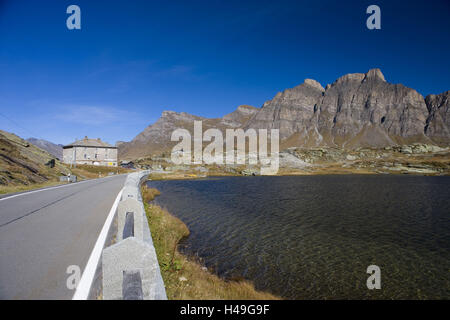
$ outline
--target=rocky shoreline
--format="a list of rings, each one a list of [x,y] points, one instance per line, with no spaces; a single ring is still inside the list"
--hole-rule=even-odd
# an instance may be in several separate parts
[[[326,174],[407,174],[430,175],[450,175],[450,148],[443,148],[433,145],[415,143],[408,145],[402,145],[379,148],[360,148],[349,150],[327,147],[306,148],[292,147],[279,152],[280,168],[277,175],[303,175]],[[261,174],[259,166],[241,165],[173,165],[169,157],[147,157],[138,159],[134,163],[137,168],[150,169],[165,175],[170,174],[180,177],[202,177],[218,175],[249,176]]]

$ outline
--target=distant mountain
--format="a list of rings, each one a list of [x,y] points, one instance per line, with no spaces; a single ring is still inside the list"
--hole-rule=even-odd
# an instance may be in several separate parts
[[[27,141],[40,148],[46,151],[60,160],[62,159],[63,155],[63,145],[59,144],[55,144],[44,139],[28,138]]]
[[[42,183],[51,180],[56,180],[60,175],[69,173],[68,169],[55,160],[55,167],[47,165],[54,156],[29,142],[11,133],[0,130],[0,185],[27,185],[35,183]]]
[[[196,116],[183,112],[180,113],[172,111],[163,111],[162,116],[153,124],[147,127],[144,131],[139,134],[130,142],[122,143],[118,145],[120,159],[133,159],[153,154],[158,154],[171,149],[178,142],[171,142],[171,136],[172,132],[179,127],[187,130],[193,134],[193,126],[195,120],[202,120],[203,131],[212,128],[217,128],[221,130],[228,128],[238,128],[243,126],[248,120],[258,109],[251,106],[243,105],[238,107],[235,111],[221,118],[211,119]]]
[[[208,119],[187,114],[164,111],[160,119],[148,127],[129,143],[124,143],[119,146],[119,158],[135,158],[170,150],[175,143],[170,142],[171,133],[177,128],[193,129],[193,120],[203,120],[204,130],[211,126],[220,129],[233,128],[280,129],[281,149],[295,146],[306,147],[326,146],[350,149],[361,147],[380,147],[418,142],[448,146],[450,142],[450,128],[449,91],[436,95],[430,95],[425,98],[415,90],[400,84],[389,84],[379,69],[372,69],[365,73],[356,73],[344,75],[324,88],[317,80],[307,79],[299,86],[277,93],[273,99],[265,102],[260,109],[246,106],[239,107],[235,112],[218,119]]]
[[[127,142],[123,141],[116,141],[115,146],[118,147],[122,144]]]

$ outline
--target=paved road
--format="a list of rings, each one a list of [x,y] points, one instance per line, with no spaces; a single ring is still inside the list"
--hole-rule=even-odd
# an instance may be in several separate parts
[[[40,190],[36,192],[23,193],[14,197],[0,199],[0,299],[71,299],[75,291],[67,289],[66,284],[67,277],[66,270],[69,265],[77,265],[83,270],[114,201],[125,182],[126,175],[117,176],[80,182],[60,187]]]

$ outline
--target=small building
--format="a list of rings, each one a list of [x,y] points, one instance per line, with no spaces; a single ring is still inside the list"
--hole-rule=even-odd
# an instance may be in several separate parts
[[[120,162],[120,167],[125,168],[131,169],[135,169],[134,162],[132,161],[124,161],[124,160]]]
[[[103,166],[113,166],[117,167],[118,163],[118,152],[117,147],[111,145],[98,139],[90,139],[86,136],[84,139],[78,140],[70,144],[63,146],[63,162],[69,164],[83,164]]]

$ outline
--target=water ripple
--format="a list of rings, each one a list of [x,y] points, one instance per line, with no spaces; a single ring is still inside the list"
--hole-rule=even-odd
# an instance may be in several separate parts
[[[205,264],[224,278],[246,278],[254,282],[256,288],[269,291],[291,299],[450,299],[450,177],[388,176],[350,176],[263,177],[235,177],[171,181],[153,181],[148,183],[162,192],[156,201],[186,223],[192,233],[182,244],[182,252],[201,257]],[[379,265],[382,273],[382,290],[368,290],[366,286],[366,268],[371,264]]]

